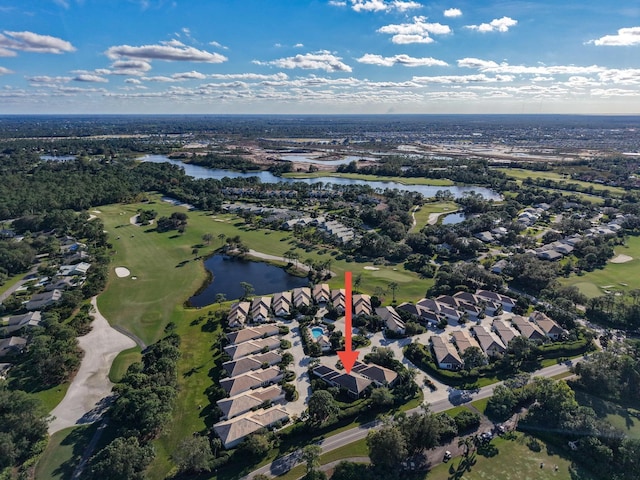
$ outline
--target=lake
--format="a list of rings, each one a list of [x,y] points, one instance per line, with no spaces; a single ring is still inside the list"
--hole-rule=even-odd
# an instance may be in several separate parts
[[[213,279],[202,291],[188,300],[193,307],[203,307],[215,303],[217,293],[223,293],[228,301],[240,298],[244,293],[241,282],[249,283],[253,286],[255,295],[265,295],[293,289],[299,287],[308,286],[309,282],[307,278],[297,277],[289,274],[282,268],[265,263],[245,260],[237,257],[232,257],[218,254],[210,257],[204,262],[205,267],[212,275]]]
[[[396,182],[370,181],[337,177],[318,177],[303,179],[294,179],[276,176],[267,171],[263,171],[248,173],[219,169],[213,169],[185,163],[171,159],[164,155],[145,155],[138,160],[145,162],[162,163],[166,162],[183,167],[187,175],[200,179],[210,178],[214,179],[252,177],[258,177],[262,183],[274,183],[283,182],[287,183],[300,182],[311,184],[321,183],[325,184],[350,185],[367,185],[374,189],[379,189],[383,190],[388,188],[420,193],[426,197],[434,197],[438,191],[450,191],[455,198],[460,198],[466,193],[475,192],[487,199],[501,200],[500,194],[490,189],[477,186],[442,186],[420,185],[407,185]]]

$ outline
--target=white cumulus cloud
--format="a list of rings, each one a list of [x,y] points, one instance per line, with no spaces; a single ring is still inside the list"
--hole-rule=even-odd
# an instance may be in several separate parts
[[[1,67],[0,65],[0,75],[4,75],[14,73],[13,71],[5,67]]]
[[[394,11],[404,12],[413,9],[421,8],[422,4],[414,1],[394,0],[390,1],[382,0],[350,0],[351,6],[352,9],[357,12],[387,12]],[[336,2],[331,5],[336,5],[342,2]]]
[[[607,35],[597,39],[589,41],[588,43],[592,43],[597,46],[627,46],[640,45],[640,27],[630,27],[628,28],[621,28],[618,30],[616,35]]]
[[[501,18],[492,20],[490,23],[483,23],[479,25],[470,25],[466,26],[466,28],[478,31],[483,33],[492,32],[506,32],[513,26],[517,25],[518,21],[507,16]]]
[[[206,75],[196,71],[189,71],[191,72],[186,72],[176,73],[171,76],[173,79],[182,80],[197,79],[201,80],[206,78]]]
[[[73,78],[74,81],[92,83],[108,83],[108,79],[105,78],[98,75],[84,74],[80,74]]]
[[[460,9],[456,8],[448,8],[450,9],[446,9],[443,13],[445,17],[458,17],[462,15],[462,11]]]
[[[409,67],[432,66],[448,66],[447,62],[429,57],[416,58],[405,54],[400,54],[390,57],[385,57],[375,54],[366,54],[356,60],[360,63],[389,67],[396,65],[401,65]]]
[[[312,53],[301,54],[291,57],[287,57],[265,62],[254,60],[253,63],[260,65],[270,65],[288,69],[300,68],[303,69],[315,69],[324,70],[328,72],[351,72],[352,68],[341,61],[343,59],[334,55],[330,52],[325,50]]]
[[[427,18],[423,16],[417,16],[413,18],[413,23],[392,24],[381,27],[377,31],[381,33],[392,35],[392,42],[396,44],[425,43],[431,43],[435,40],[429,36],[432,34],[437,35],[442,35],[451,33],[450,27],[439,23],[426,23]]]
[[[67,52],[72,52],[77,49],[68,41],[55,37],[47,35],[43,35],[27,31],[4,31],[0,35],[0,56],[15,56],[15,51],[20,51],[40,53],[44,53],[61,54]]]
[[[158,45],[153,45],[133,46],[127,45],[113,46],[106,50],[105,54],[112,60],[117,60],[123,58],[136,58],[146,60],[184,61],[214,63],[221,63],[227,61],[227,57],[217,53],[197,49],[193,47],[163,44]]]

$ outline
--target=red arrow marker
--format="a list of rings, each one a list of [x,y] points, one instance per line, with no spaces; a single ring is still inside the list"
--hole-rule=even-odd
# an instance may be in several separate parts
[[[352,272],[345,272],[345,350],[337,352],[347,373],[350,373],[358,357],[360,352],[352,350]]]

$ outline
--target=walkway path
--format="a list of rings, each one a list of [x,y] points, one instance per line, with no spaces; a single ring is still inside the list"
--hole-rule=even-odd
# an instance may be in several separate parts
[[[133,347],[137,344],[126,336],[112,328],[97,308],[96,297],[92,297],[91,303],[94,308],[94,319],[92,323],[92,330],[86,335],[79,338],[79,345],[85,353],[78,371],[61,403],[49,413],[54,418],[49,425],[49,435],[63,429],[80,424],[92,423],[98,419],[110,402],[111,389],[113,385],[108,376],[113,360],[122,351]]]

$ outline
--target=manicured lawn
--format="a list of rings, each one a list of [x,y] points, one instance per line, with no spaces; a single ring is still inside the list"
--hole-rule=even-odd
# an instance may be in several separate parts
[[[132,364],[140,361],[142,357],[140,348],[136,346],[130,349],[120,352],[114,360],[109,373],[109,379],[114,383],[118,383],[125,374],[129,366]]]
[[[581,405],[587,406],[593,409],[598,417],[604,419],[615,427],[621,430],[626,435],[632,438],[640,439],[640,411],[632,408],[628,408],[600,398],[585,392],[578,390],[576,393],[576,398]],[[640,402],[637,406],[640,407]]]
[[[426,203],[418,208],[414,214],[416,221],[416,227],[411,231],[418,231],[428,223],[429,217],[432,213],[441,213],[445,212],[449,213],[458,210],[459,206],[454,202],[434,202],[432,203]]]
[[[522,169],[514,168],[498,168],[498,170],[504,173],[508,176],[518,180],[523,180],[527,178],[549,180],[556,182],[564,182],[568,184],[576,184],[586,188],[592,187],[595,192],[601,192],[607,190],[614,196],[619,196],[624,195],[625,190],[619,187],[612,187],[596,183],[589,182],[571,179],[569,176],[563,175],[556,172],[545,172]]]
[[[553,453],[553,447],[542,444],[541,452],[532,451],[527,445],[527,436],[517,432],[515,441],[502,438],[495,438],[491,443],[494,456],[489,457],[478,454],[474,457],[476,461],[467,471],[460,467],[462,457],[453,458],[450,462],[441,464],[424,476],[411,478],[430,480],[526,480],[532,479],[551,480],[567,480],[571,478],[569,471],[570,461],[557,453]],[[558,470],[556,472],[554,466],[558,466]],[[540,464],[544,464],[543,469]]]
[[[17,274],[9,277],[5,280],[4,284],[0,285],[0,294],[4,293],[5,292],[14,285],[24,278],[26,274],[26,272],[22,272],[24,273]]]
[[[42,402],[45,410],[49,412],[62,401],[69,387],[70,383],[71,382],[67,382],[60,385],[55,386],[45,390],[36,391],[31,394],[38,399]]]
[[[70,479],[83,453],[86,446],[91,439],[96,429],[96,425],[84,425],[82,426],[68,428],[54,434],[50,439],[47,447],[36,467],[35,478],[39,480]]]
[[[296,178],[338,177],[366,181],[395,182],[407,185],[421,185],[444,186],[451,186],[455,183],[447,179],[433,179],[413,177],[378,176],[374,175],[351,173],[325,172],[317,171],[319,172],[307,173],[284,173],[282,177]]]
[[[597,297],[605,294],[605,290],[616,292],[640,289],[640,277],[637,273],[640,269],[640,237],[627,237],[626,246],[616,246],[614,258],[620,254],[627,255],[633,258],[633,260],[625,263],[608,263],[605,268],[592,271],[580,276],[572,276],[569,278],[560,280],[563,285],[576,285],[582,293],[589,297]]]

